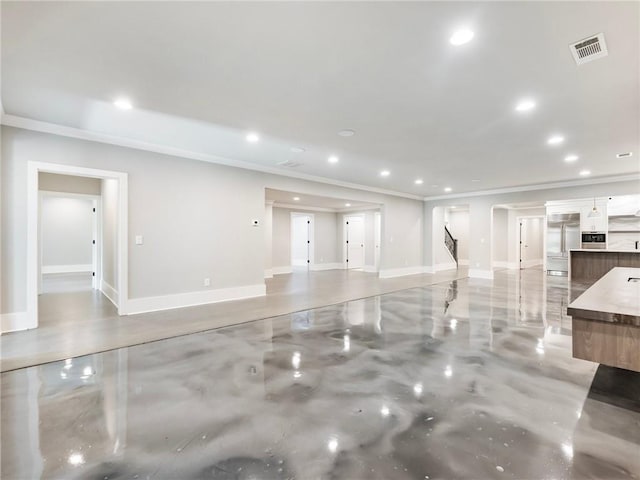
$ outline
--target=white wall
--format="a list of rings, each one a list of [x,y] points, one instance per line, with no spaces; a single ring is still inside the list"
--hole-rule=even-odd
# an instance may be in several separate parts
[[[106,284],[105,294],[116,303],[118,294],[117,289],[118,268],[117,255],[118,249],[117,245],[118,225],[118,181],[114,179],[106,179],[101,181],[102,211],[102,280]],[[103,289],[102,284],[99,288]]]
[[[459,263],[464,264],[468,264],[469,258],[468,248],[469,216],[469,212],[467,211],[449,210],[448,215],[449,229],[453,237],[458,240],[458,255]]]
[[[493,234],[492,238],[493,246],[493,263],[494,267],[505,268],[507,267],[508,259],[508,229],[509,225],[508,218],[508,210],[503,208],[494,208],[493,213]]]
[[[63,175],[50,173],[40,172],[38,176],[39,190],[48,191],[81,194],[100,196],[101,192],[101,180],[96,178],[92,178],[69,175]]]
[[[43,195],[41,205],[42,262],[43,272],[70,271],[68,267],[75,267],[73,271],[91,271],[92,262],[93,218],[93,203],[91,199],[75,197],[67,197]]]

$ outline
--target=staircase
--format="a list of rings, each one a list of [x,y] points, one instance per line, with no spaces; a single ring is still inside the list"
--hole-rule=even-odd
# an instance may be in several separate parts
[[[458,250],[457,239],[453,238],[451,233],[446,226],[444,227],[445,233],[445,245],[456,263],[456,267],[458,267]]]

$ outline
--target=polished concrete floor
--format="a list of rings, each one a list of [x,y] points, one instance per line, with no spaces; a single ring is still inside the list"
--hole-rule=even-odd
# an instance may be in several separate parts
[[[99,292],[85,288],[73,288],[84,281],[71,275],[50,277],[43,282],[44,293],[39,296],[39,328],[28,331],[10,333],[0,336],[0,372],[57,360],[133,345],[284,314],[429,284],[466,277],[467,268],[432,274],[416,275],[380,280],[376,274],[353,271],[336,270],[317,272],[299,272],[289,275],[278,275],[266,281],[267,295],[263,297],[143,314],[120,317],[111,302]]]
[[[246,323],[8,372],[1,375],[2,478],[177,479],[205,478],[224,479],[489,479],[640,478],[640,381],[638,375],[571,358],[571,325],[565,309],[570,294],[566,278],[549,278],[538,271],[498,272],[494,281],[467,279],[451,280]]]

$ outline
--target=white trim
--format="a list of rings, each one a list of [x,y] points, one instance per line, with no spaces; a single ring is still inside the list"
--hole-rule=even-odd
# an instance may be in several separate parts
[[[93,264],[78,264],[76,265],[56,265],[42,266],[42,274],[72,273],[91,272],[93,271]]]
[[[434,272],[444,271],[446,270],[457,269],[457,266],[454,260],[453,262],[449,262],[436,264],[432,267]]]
[[[432,274],[436,273],[434,266],[427,265],[422,267],[423,269],[423,273],[428,274]]]
[[[493,261],[492,264],[492,268],[497,269],[508,269],[513,270],[518,269],[518,263],[516,262],[500,261]]]
[[[207,290],[162,296],[152,297],[137,298],[129,300],[129,314],[135,314],[180,308],[221,302],[262,296],[266,296],[266,287],[263,282],[262,284],[250,285],[236,287]]]
[[[626,181],[640,180],[640,174],[629,174],[627,175],[621,175],[605,177],[600,177],[581,180],[576,180],[561,182],[556,182],[544,184],[534,184],[515,187],[509,187],[455,194],[424,197],[423,201],[430,201],[447,199],[473,197],[500,194],[552,189],[608,183],[614,183]]]
[[[494,277],[493,270],[487,270],[474,268],[470,268],[468,272],[468,277],[470,278],[493,279]]]
[[[273,267],[271,270],[273,275],[288,274],[292,274],[293,270],[292,266],[282,266],[278,267]]]
[[[100,289],[103,294],[114,304],[114,306],[118,307],[119,297],[118,291],[112,286],[107,282],[102,279]]]
[[[531,259],[522,262],[522,268],[530,268],[534,266],[541,265],[543,264],[543,259]]]
[[[7,114],[1,114],[0,123],[4,125],[28,130],[108,144],[179,157],[219,164],[281,176],[305,180],[347,188],[417,200],[422,200],[422,196],[331,179],[323,177],[264,166],[211,154],[204,153],[122,137],[79,129]]]
[[[273,278],[273,269],[265,269],[264,274],[264,278],[267,279]]]
[[[334,263],[315,264],[311,264],[309,267],[310,271],[320,271],[331,270],[342,269],[344,264],[337,262]]]
[[[29,317],[26,311],[22,312],[5,313],[0,315],[0,335],[14,331],[18,331],[36,328],[38,323],[34,324],[29,322]]]
[[[27,166],[27,272],[26,287],[28,324],[35,328],[38,324],[38,286],[40,275],[39,234],[39,217],[40,211],[39,204],[40,194],[38,190],[38,172],[43,172],[81,176],[104,179],[114,179],[118,181],[118,222],[117,253],[118,270],[117,289],[119,293],[118,315],[127,315],[128,282],[128,174],[124,172],[110,171],[97,169],[35,161],[28,161]]]
[[[425,272],[425,267],[421,266],[414,266],[412,267],[395,268],[387,269],[381,269],[379,273],[379,278],[393,278],[402,276],[411,275],[421,274]]]
[[[275,202],[273,204],[273,208],[277,208],[288,209],[294,210],[300,213],[306,213],[303,211],[315,211],[331,213],[336,213],[337,210],[329,208],[320,207],[306,206],[298,204],[291,204]]]
[[[363,272],[370,273],[377,273],[378,271],[378,270],[375,265],[364,265],[362,268]],[[343,266],[339,267],[342,268],[342,267]]]

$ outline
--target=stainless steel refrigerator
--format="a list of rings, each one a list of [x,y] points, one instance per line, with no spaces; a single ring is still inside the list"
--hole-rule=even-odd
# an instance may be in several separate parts
[[[549,275],[568,275],[568,258],[570,250],[580,248],[580,213],[570,213],[568,214],[551,214],[547,216],[547,230],[546,245],[547,261],[546,268]]]

